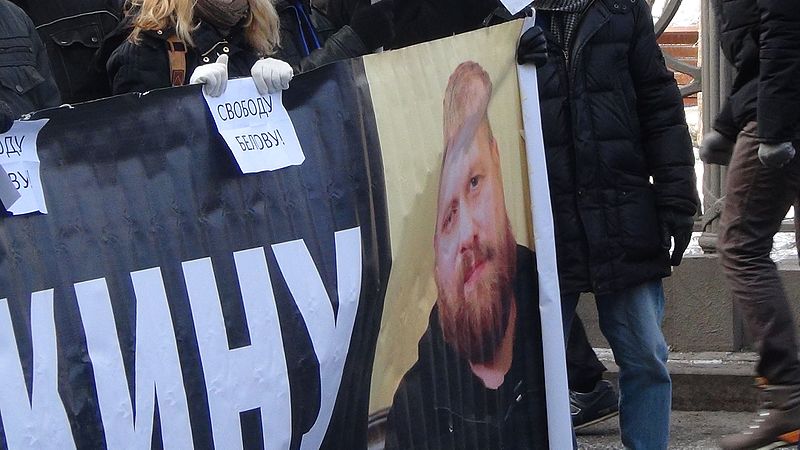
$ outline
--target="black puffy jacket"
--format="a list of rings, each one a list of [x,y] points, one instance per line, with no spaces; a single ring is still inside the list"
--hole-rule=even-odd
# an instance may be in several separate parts
[[[737,71],[730,95],[715,122],[714,127],[719,131],[733,138],[749,121],[758,120],[760,138],[767,142],[782,142],[800,139],[800,84],[796,83],[800,75],[800,9],[794,3],[783,0],[720,0],[717,5],[716,12],[720,27],[720,42],[723,53]]]
[[[167,40],[172,30],[144,31],[140,36],[140,42],[135,43],[125,40],[111,55],[107,63],[108,76],[114,94],[134,92],[142,92],[171,86],[169,56],[167,50]],[[236,28],[226,37],[221,36],[215,28],[204,22],[191,34],[195,45],[187,48],[186,59],[187,74],[184,82],[189,83],[190,74],[200,65],[215,62],[222,53],[229,55],[228,70],[230,78],[250,76],[250,69],[260,56],[247,44],[242,28]]]
[[[544,142],[554,216],[558,265],[562,292],[568,294],[586,291],[609,293],[670,275],[669,244],[661,235],[659,223],[666,215],[692,217],[698,208],[693,152],[680,94],[673,76],[666,68],[663,56],[657,44],[649,7],[644,0],[595,0],[588,8],[575,32],[567,63],[565,51],[548,31],[551,12],[538,11],[537,21],[548,37],[548,63],[537,70]]]

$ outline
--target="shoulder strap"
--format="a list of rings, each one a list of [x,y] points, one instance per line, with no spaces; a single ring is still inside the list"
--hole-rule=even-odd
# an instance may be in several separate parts
[[[167,48],[169,59],[171,84],[173,87],[185,85],[186,80],[186,72],[187,68],[186,55],[186,46],[176,35],[172,35],[167,40]]]

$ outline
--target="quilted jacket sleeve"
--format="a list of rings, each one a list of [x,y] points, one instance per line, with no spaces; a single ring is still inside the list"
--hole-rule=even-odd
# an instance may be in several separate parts
[[[697,195],[692,144],[685,118],[682,99],[673,75],[666,67],[665,61],[656,40],[649,6],[642,0],[635,0],[633,10],[635,25],[629,55],[629,63],[637,97],[637,112],[640,122],[642,145],[646,153],[647,163],[655,187],[659,208],[668,210],[672,214],[694,216],[700,203]]]
[[[760,34],[760,66],[757,109],[758,115],[759,135],[763,141],[774,143],[790,141],[798,138],[797,131],[800,120],[800,84],[798,80],[800,76],[800,9],[796,2],[783,0],[757,0],[761,19]]]

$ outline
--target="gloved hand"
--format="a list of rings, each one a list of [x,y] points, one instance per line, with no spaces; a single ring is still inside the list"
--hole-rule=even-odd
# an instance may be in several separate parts
[[[533,26],[522,34],[518,45],[517,54],[517,64],[524,64],[532,63],[538,68],[544,65],[547,61],[547,42],[542,28],[538,26]]]
[[[728,165],[730,162],[735,142],[724,135],[715,130],[713,130],[705,134],[701,144],[699,154],[702,161],[708,164]]]
[[[796,151],[792,143],[790,142],[784,142],[775,144],[761,143],[759,146],[758,155],[759,159],[763,165],[769,168],[779,168],[787,164],[794,158]]]
[[[681,214],[675,214],[671,212],[662,212],[660,215],[662,236],[666,245],[670,247],[670,243],[674,240],[674,247],[670,261],[672,266],[679,266],[681,262],[683,255],[690,242],[692,234],[694,217]]]
[[[259,93],[263,95],[271,94],[288,88],[293,75],[293,70],[291,66],[284,61],[273,58],[265,58],[257,61],[251,69],[251,74]]]
[[[14,117],[11,110],[5,102],[0,101],[0,133],[4,133],[8,131],[11,127],[13,125]]]
[[[228,78],[228,71],[227,67],[228,61],[228,55],[224,54],[219,56],[216,62],[199,66],[195,69],[190,78],[190,84],[203,84],[203,90],[207,96],[217,97],[223,94],[226,90]]]
[[[367,49],[371,51],[390,44],[394,36],[393,5],[394,0],[382,0],[368,6],[356,9],[350,20],[349,25],[362,41]]]

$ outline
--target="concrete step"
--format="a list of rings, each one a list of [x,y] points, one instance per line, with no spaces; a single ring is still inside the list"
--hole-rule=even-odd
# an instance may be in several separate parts
[[[673,410],[688,411],[730,411],[735,412],[754,411],[756,404],[756,390],[753,386],[755,367],[758,358],[755,353],[745,352],[669,352],[668,366],[673,382]],[[595,349],[599,359],[608,367],[607,378],[616,383],[619,369],[615,363],[610,349],[604,348]]]

